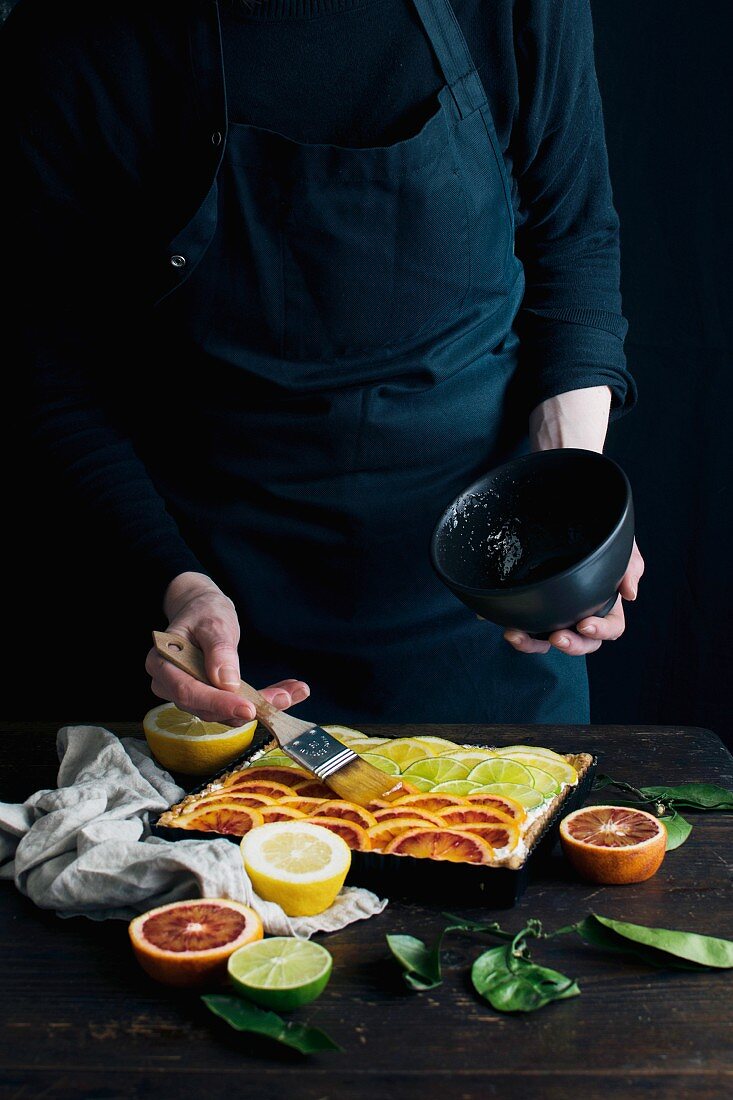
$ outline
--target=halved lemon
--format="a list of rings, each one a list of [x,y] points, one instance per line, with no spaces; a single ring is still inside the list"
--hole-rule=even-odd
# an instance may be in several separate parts
[[[147,742],[156,760],[167,770],[193,775],[210,775],[224,768],[243,752],[251,744],[257,724],[256,719],[236,728],[217,723],[205,722],[196,716],[181,710],[172,703],[164,703],[148,711],[143,720],[143,728]]]
[[[277,902],[289,916],[315,915],[330,907],[342,887],[351,863],[351,852],[345,840],[328,829],[307,821],[269,823],[251,831],[240,844],[245,869],[258,895],[266,900]]]

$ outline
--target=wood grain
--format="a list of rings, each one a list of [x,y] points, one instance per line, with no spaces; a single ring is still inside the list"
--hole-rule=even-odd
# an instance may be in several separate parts
[[[487,941],[455,934],[447,945],[444,986],[419,997],[406,991],[388,957],[383,936],[389,932],[408,932],[429,940],[440,929],[451,898],[437,898],[433,906],[392,903],[383,915],[322,939],[335,956],[334,976],[322,999],[295,1015],[324,1028],[345,1047],[345,1053],[303,1058],[230,1031],[204,1011],[196,997],[168,991],[147,979],[131,960],[124,923],[63,920],[37,909],[7,884],[1,884],[0,966],[3,977],[3,1020],[0,1032],[0,1096],[20,1100],[103,1100],[194,1096],[333,1100],[484,1100],[488,1098],[563,1100],[578,1093],[588,1100],[666,1100],[673,1097],[719,1100],[733,1087],[733,1043],[730,1018],[731,974],[665,974],[601,954],[567,938],[540,947],[542,960],[579,980],[582,995],[527,1017],[500,1016],[473,996],[466,969]],[[731,881],[733,817],[711,814],[692,818],[696,826],[686,846],[668,855],[659,873],[647,883],[625,887],[597,887],[577,881],[557,852],[514,910],[492,914],[512,929],[536,915],[550,928],[577,920],[589,912],[733,937],[733,890]],[[365,726],[374,735],[436,734],[467,743],[533,743],[598,754],[601,770],[637,783],[707,780],[733,787],[733,759],[710,731],[667,727],[493,727],[487,726]],[[0,798],[14,800],[55,782],[54,725],[28,723],[0,728]],[[139,734],[139,724],[104,723],[120,734]],[[478,919],[490,915],[487,909],[470,909],[465,915]]]

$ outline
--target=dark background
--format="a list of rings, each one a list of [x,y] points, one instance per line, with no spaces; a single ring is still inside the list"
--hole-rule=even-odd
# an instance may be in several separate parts
[[[647,572],[624,638],[590,659],[594,722],[705,725],[733,743],[728,675],[733,682],[733,587],[730,543],[733,460],[733,283],[730,276],[731,238],[733,92],[729,0],[593,0],[598,71],[603,95],[614,193],[622,224],[624,310],[629,320],[628,359],[639,385],[640,401],[636,411],[612,427],[607,451],[627,469],[636,495],[639,545],[647,561]],[[2,586],[4,661],[3,717],[73,721],[141,716],[152,703],[143,663],[153,622],[111,547],[39,473],[34,454],[14,429],[11,403],[6,398],[2,453],[6,502],[2,540],[7,557]],[[0,16],[13,5],[0,2]]]

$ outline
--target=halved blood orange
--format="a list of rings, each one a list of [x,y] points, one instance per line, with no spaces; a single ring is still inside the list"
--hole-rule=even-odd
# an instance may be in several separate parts
[[[176,826],[183,829],[217,833],[228,835],[244,836],[249,830],[264,823],[262,812],[258,809],[228,802],[222,802],[206,806],[180,815],[176,820]]]
[[[511,852],[516,846],[520,837],[518,826],[512,822],[501,822],[499,823],[476,823],[459,826],[453,826],[468,834],[477,836],[489,844],[494,849],[508,848]]]
[[[431,824],[422,815],[418,816],[404,816],[382,820],[368,830],[372,849],[384,851],[391,841],[397,837],[415,829],[424,829]]]
[[[631,807],[591,806],[574,811],[563,819],[560,826],[561,843],[565,855],[580,874],[591,881],[603,884],[620,884],[642,882],[655,874],[664,859],[667,833],[661,822],[651,814]]]
[[[310,814],[313,819],[322,816],[337,818],[355,823],[363,828],[368,829],[376,823],[376,817],[363,807],[345,800],[328,800]]]
[[[394,805],[412,808],[419,808],[431,813],[439,813],[443,810],[452,807],[464,805],[464,800],[461,796],[449,794],[433,794],[429,792],[423,792],[402,797],[395,801]]]
[[[260,812],[263,818],[264,823],[279,821],[303,819],[306,815],[303,811],[293,806],[288,806],[281,803],[277,803],[271,806],[261,808]]]
[[[240,947],[263,938],[262,922],[255,911],[241,903],[227,899],[196,899],[176,902],[154,909],[135,918],[129,925],[129,934],[134,952],[142,968],[156,980],[179,987],[204,985],[226,978],[226,967],[229,956]]]
[[[435,813],[431,813],[424,809],[413,806],[408,807],[399,805],[394,806],[389,806],[375,811],[374,816],[377,822],[382,822],[390,820],[402,820],[406,818],[412,819],[416,818],[437,827],[442,827],[444,824],[442,818]]]
[[[314,810],[323,805],[326,800],[318,798],[305,798],[298,795],[294,795],[278,800],[278,805],[289,806],[301,811],[306,815],[310,815]]]
[[[492,862],[493,850],[483,839],[457,830],[420,827],[408,831],[394,838],[384,850],[385,854],[406,855],[437,860],[447,860],[456,862],[485,863]]]
[[[231,792],[267,795],[275,799],[291,796],[295,793],[293,788],[272,780],[260,780],[241,777],[235,782],[226,786],[226,790]]]
[[[492,806],[507,813],[520,825],[527,817],[526,809],[519,802],[510,797],[494,793],[482,793],[481,790],[467,794],[466,799],[471,805]]]
[[[441,812],[442,822],[452,828],[467,828],[475,824],[507,823],[514,824],[513,820],[504,812],[485,806],[467,806],[451,808]]]
[[[293,788],[298,782],[310,781],[311,776],[303,770],[293,767],[270,765],[262,765],[255,768],[248,768],[238,774],[227,786],[238,785],[241,780],[263,782],[269,781],[283,784],[288,787]]]
[[[351,821],[340,818],[321,816],[312,816],[305,819],[312,824],[326,828],[342,837],[349,847],[354,850],[369,850],[371,846],[369,835],[365,828]]]
[[[295,789],[295,793],[300,797],[316,798],[321,799],[332,799],[334,792],[324,784],[315,779],[310,779],[306,781],[298,781],[298,785]]]

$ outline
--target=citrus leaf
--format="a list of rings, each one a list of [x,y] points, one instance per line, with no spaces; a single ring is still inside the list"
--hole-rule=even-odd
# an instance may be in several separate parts
[[[733,791],[708,783],[688,783],[675,786],[653,786],[640,788],[641,793],[647,798],[657,798],[664,802],[671,801],[677,806],[693,809],[704,810],[733,811]]]
[[[223,1019],[235,1030],[262,1035],[305,1054],[328,1050],[343,1050],[326,1033],[319,1029],[303,1024],[284,1020],[276,1013],[262,1009],[252,1003],[236,996],[214,994],[202,996],[202,1000],[213,1014]]]
[[[421,940],[409,935],[389,934],[385,937],[390,950],[404,971],[403,978],[410,987],[418,991],[425,991],[438,987],[442,982],[440,952],[444,931],[434,945],[430,948]]]
[[[681,846],[688,838],[692,830],[692,825],[675,810],[672,810],[671,814],[665,816],[660,819],[667,833],[666,846],[667,851],[673,850]]]
[[[575,927],[585,941],[601,949],[640,958],[651,965],[661,968],[696,970],[711,968],[733,968],[733,941],[677,930],[655,928],[614,920],[592,913]]]
[[[511,944],[488,949],[474,961],[471,972],[472,982],[477,993],[495,1009],[502,1012],[528,1012],[535,1011],[552,1002],[579,995],[580,989],[575,981],[556,971],[533,963],[526,958],[513,954]]]

